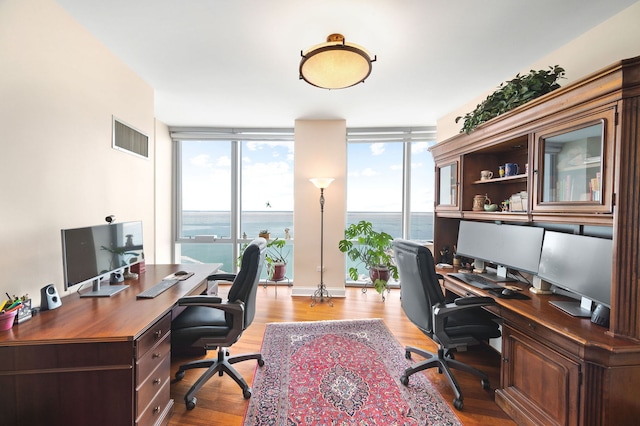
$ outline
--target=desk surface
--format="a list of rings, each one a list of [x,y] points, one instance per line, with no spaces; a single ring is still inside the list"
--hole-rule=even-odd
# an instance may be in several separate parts
[[[15,326],[10,330],[0,333],[0,346],[7,346],[44,343],[90,342],[95,341],[132,341],[142,334],[155,320],[160,318],[173,309],[177,300],[185,295],[198,294],[206,289],[206,277],[219,269],[222,264],[186,264],[182,265],[147,265],[146,271],[139,275],[139,279],[124,281],[130,287],[110,297],[82,298],[75,292],[62,298],[62,305],[57,309],[40,312],[31,319]],[[158,283],[165,277],[179,270],[195,273],[191,277],[178,283],[153,299],[137,299],[136,294]]]
[[[486,291],[471,286],[457,279],[446,274],[452,270],[440,271],[445,278],[445,289],[462,296],[472,295],[493,297],[498,305],[488,309],[506,321],[517,322],[521,324],[526,322],[528,327],[547,328],[555,335],[560,336],[574,343],[576,352],[585,352],[582,356],[595,362],[602,361],[602,356],[608,357],[612,354],[618,354],[616,363],[637,362],[640,355],[640,345],[632,340],[614,337],[603,327],[592,323],[589,318],[581,318],[573,317],[548,303],[552,300],[571,300],[563,296],[557,295],[540,295],[529,292],[527,286],[520,282],[510,282],[506,284],[520,286],[523,292],[532,298],[527,300],[498,298],[493,296]]]

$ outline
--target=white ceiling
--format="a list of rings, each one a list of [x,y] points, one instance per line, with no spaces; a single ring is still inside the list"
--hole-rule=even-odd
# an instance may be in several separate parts
[[[438,118],[511,77],[534,62],[629,6],[638,0],[231,0],[58,0],[60,5],[155,89],[156,117],[170,126],[204,126],[293,127],[295,119],[345,119],[349,127],[380,126],[433,126]],[[342,33],[347,41],[362,45],[377,57],[372,73],[365,83],[346,89],[330,91],[310,86],[298,77],[300,51],[324,41],[330,33]]]

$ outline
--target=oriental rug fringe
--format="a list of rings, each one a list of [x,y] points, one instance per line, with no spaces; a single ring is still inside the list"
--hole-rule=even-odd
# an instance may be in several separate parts
[[[408,386],[401,385],[399,378],[409,365],[403,348],[380,319],[367,320],[272,323],[267,324],[262,347],[265,365],[257,368],[252,387],[253,391],[244,420],[244,426],[269,425],[285,426],[308,425],[372,426],[377,425],[461,425],[451,409],[422,373],[413,375]]]

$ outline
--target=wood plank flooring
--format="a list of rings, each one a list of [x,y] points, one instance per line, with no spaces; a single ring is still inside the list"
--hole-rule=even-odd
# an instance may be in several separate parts
[[[260,351],[266,323],[273,322],[307,321],[373,318],[382,318],[389,329],[403,346],[410,345],[435,351],[436,347],[431,340],[419,331],[405,316],[400,305],[400,292],[396,289],[391,290],[384,303],[379,294],[370,289],[365,294],[358,288],[347,288],[345,298],[332,298],[333,308],[326,303],[321,303],[311,308],[309,297],[290,297],[290,287],[277,287],[277,296],[274,286],[266,287],[260,286],[258,290],[257,312],[253,323],[236,344],[230,348],[231,355]],[[235,382],[227,376],[215,376],[202,388],[197,396],[197,406],[191,411],[186,410],[183,397],[187,390],[199,376],[203,370],[192,370],[187,372],[183,380],[171,385],[171,395],[175,402],[175,409],[169,425],[174,426],[200,425],[215,426],[228,426],[241,425],[248,402]],[[464,408],[461,412],[452,408],[463,424],[471,426],[480,425],[516,425],[495,403],[493,390],[483,391],[479,379],[467,373],[454,371],[464,396]],[[492,389],[499,385],[500,356],[491,348],[475,347],[466,352],[456,354],[457,359],[471,364],[487,373],[490,377]],[[454,396],[445,377],[432,369],[421,374],[426,375],[450,406]],[[256,368],[254,360],[235,364],[237,369],[250,384]],[[173,356],[171,374],[177,371],[179,365],[194,358],[187,356]],[[225,298],[229,286],[220,286],[220,296]],[[215,351],[210,351],[208,356],[216,356]],[[414,356],[415,361],[419,361],[419,356]]]

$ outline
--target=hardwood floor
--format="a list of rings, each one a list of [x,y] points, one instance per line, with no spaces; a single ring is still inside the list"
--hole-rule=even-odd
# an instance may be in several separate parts
[[[235,345],[230,350],[232,355],[260,351],[266,323],[281,322],[371,318],[382,318],[389,329],[403,346],[411,345],[435,351],[437,347],[405,317],[401,307],[399,290],[395,289],[388,294],[386,302],[382,302],[381,296],[371,289],[366,294],[357,288],[347,288],[346,298],[333,298],[333,308],[326,303],[311,307],[309,297],[291,297],[289,287],[277,287],[277,297],[274,287],[258,288],[258,300],[255,320]],[[202,388],[197,396],[197,406],[191,411],[186,410],[183,397],[187,390],[199,376],[203,370],[190,370],[182,381],[171,384],[171,394],[175,401],[174,413],[169,424],[173,426],[193,425],[224,426],[241,425],[248,402],[235,382],[227,376],[213,378]],[[454,372],[464,394],[464,411],[453,410],[464,425],[516,425],[495,403],[493,391],[485,391],[476,377],[464,372]],[[469,363],[486,372],[490,377],[492,389],[499,384],[500,357],[492,348],[475,347],[466,352],[456,354],[457,359]],[[445,377],[432,369],[421,374],[426,375],[450,406],[454,396]],[[236,368],[250,384],[256,368],[256,362],[248,361],[235,364]],[[172,372],[177,371],[179,365],[194,357],[174,356],[172,360]],[[221,286],[220,295],[225,298],[229,286]],[[215,351],[210,351],[208,356],[215,356]]]

